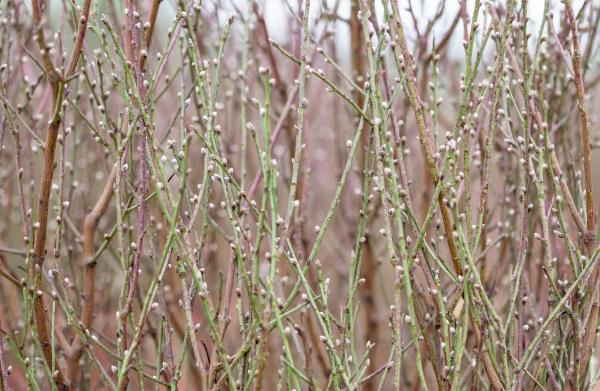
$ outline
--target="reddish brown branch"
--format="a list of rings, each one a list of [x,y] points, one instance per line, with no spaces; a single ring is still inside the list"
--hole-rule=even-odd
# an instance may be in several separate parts
[[[65,79],[66,79],[73,75],[76,69],[83,47],[90,9],[91,4],[91,0],[86,0],[83,4],[82,12],[79,21],[79,27],[77,33],[76,39],[72,50],[71,55],[67,69],[65,75]]]
[[[156,21],[160,4],[163,0],[153,0],[150,12],[149,19],[149,26],[144,36],[146,48],[149,49],[151,45],[154,30],[156,26]],[[147,57],[141,57],[141,64],[140,68],[143,70],[145,66]]]
[[[588,115],[585,100],[585,90],[581,67],[581,58],[579,34],[577,23],[573,9],[571,0],[564,1],[567,16],[569,21],[572,38],[573,50],[572,60],[574,79],[577,93],[583,160],[585,190],[587,229],[584,239],[588,255],[590,257],[595,247],[595,218],[593,200],[593,189],[591,163],[591,145]],[[583,369],[587,368],[595,340],[599,314],[598,309],[600,302],[600,290],[598,286],[598,278],[600,270],[596,264],[590,277],[591,286],[587,287],[593,301],[590,314],[587,320],[582,342],[580,362]]]
[[[52,93],[50,121],[47,128],[41,181],[38,200],[38,226],[35,232],[32,260],[30,271],[32,284],[36,287],[33,304],[34,321],[45,360],[48,366],[52,367],[55,360],[54,354],[47,330],[44,300],[42,292],[42,269],[45,258],[47,233],[49,201],[54,170],[54,158],[59,128],[62,120],[61,115],[64,86],[62,80],[66,80],[73,74],[81,52],[89,15],[91,0],[86,0],[83,5],[77,37],[70,59],[68,68],[61,81],[57,76],[51,61],[44,37],[40,1],[34,0],[32,4],[34,24],[36,29],[38,44],[44,56],[45,71]],[[71,387],[65,380],[62,369],[57,365],[57,370],[52,374],[59,390],[67,390]]]
[[[116,166],[114,166],[111,172],[100,197],[93,208],[86,216],[84,221],[83,236],[83,264],[84,268],[82,304],[82,311],[80,319],[80,324],[84,330],[89,330],[92,325],[92,321],[95,305],[96,260],[95,247],[95,234],[100,220],[105,213],[109,205],[113,195],[113,188],[116,176]],[[75,337],[69,353],[68,362],[68,371],[71,383],[76,386],[79,375],[79,361],[83,353],[83,342],[80,338]]]

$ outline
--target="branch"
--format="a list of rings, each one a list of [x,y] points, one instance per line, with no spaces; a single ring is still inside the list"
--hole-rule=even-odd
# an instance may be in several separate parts
[[[90,10],[91,0],[85,0],[82,10],[81,20],[76,41],[66,73],[62,79],[57,76],[49,56],[49,52],[46,46],[41,18],[41,8],[39,0],[33,0],[32,4],[34,24],[37,31],[38,44],[44,56],[44,64],[47,78],[50,84],[53,96],[51,114],[46,135],[41,183],[38,200],[38,222],[39,226],[35,232],[33,253],[30,271],[31,279],[36,291],[33,300],[34,321],[45,360],[48,367],[52,368],[55,359],[53,349],[48,335],[43,294],[37,294],[42,292],[42,269],[45,258],[49,201],[54,170],[54,158],[58,133],[61,122],[62,103],[64,92],[63,80],[70,77],[74,71],[80,55]],[[70,386],[65,380],[62,369],[57,364],[57,369],[52,375],[57,385],[59,390],[71,390]]]
[[[84,221],[83,236],[83,259],[84,273],[83,280],[82,311],[80,319],[80,323],[84,331],[91,329],[95,304],[95,285],[96,265],[95,234],[100,220],[105,213],[109,205],[113,195],[113,189],[116,176],[116,164],[111,172],[100,197],[93,208],[86,216]],[[75,337],[70,350],[67,364],[70,378],[72,384],[77,384],[79,373],[79,361],[83,352],[83,342],[80,338]]]

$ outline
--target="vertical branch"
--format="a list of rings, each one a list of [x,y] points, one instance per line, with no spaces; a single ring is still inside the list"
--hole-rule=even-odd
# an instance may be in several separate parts
[[[148,23],[148,27],[145,33],[144,37],[146,48],[150,49],[151,44],[155,27],[156,27],[156,22],[159,8],[162,0],[153,0],[150,12]],[[146,64],[147,58],[145,56],[141,58],[141,69],[144,70]]]
[[[1,328],[1,323],[0,325],[0,391],[6,390],[8,386],[8,373],[5,360],[4,343],[4,337],[5,339],[4,333]]]
[[[305,94],[307,67],[307,56],[309,29],[309,24],[310,0],[305,0],[303,12],[302,39],[300,65],[299,87],[298,117],[296,131],[296,135],[294,157],[292,163],[292,175],[286,217],[283,230],[283,235],[287,234],[293,215],[294,201],[298,198],[296,193],[301,162],[303,146],[304,118],[304,114],[308,103]]]
[[[145,35],[145,39],[146,47],[150,48],[153,36],[153,33],[156,26],[156,21],[158,13],[159,8],[162,0],[153,0],[150,13],[149,20],[149,26],[147,30]],[[142,59],[142,64],[144,63],[144,59]],[[143,64],[142,67],[143,69]]]
[[[364,343],[370,342],[375,344],[371,353],[370,370],[377,368],[379,364],[379,353],[381,344],[379,343],[378,316],[375,299],[376,288],[377,266],[373,252],[371,241],[367,235],[362,254],[360,272],[365,282],[361,290],[362,296],[365,306],[365,337]],[[350,28],[351,38],[350,46],[352,61],[352,79],[359,84],[364,81],[365,73],[365,65],[364,61],[365,45],[361,22],[359,18],[360,7],[359,0],[351,0]],[[366,151],[370,136],[364,125],[358,151],[358,166],[363,174],[361,180],[365,181],[366,172],[368,168],[366,164]],[[359,107],[364,107],[365,95],[359,90],[354,90],[354,99]],[[365,384],[366,389],[371,390],[375,388],[377,382],[371,381]],[[360,198],[357,205],[360,209]]]
[[[586,246],[587,254],[590,258],[595,247],[595,219],[593,199],[593,190],[591,160],[591,144],[588,115],[585,100],[585,90],[581,67],[581,58],[579,32],[571,0],[564,1],[567,16],[570,26],[573,48],[572,60],[574,79],[577,95],[583,158],[586,210],[586,221],[587,231],[584,235],[583,240]],[[585,327],[580,355],[576,360],[580,360],[581,369],[587,368],[591,355],[596,335],[600,303],[600,288],[598,278],[600,270],[597,265],[593,270],[590,280],[591,285],[588,289],[592,296],[592,302],[589,315]]]
[[[66,72],[63,77],[59,78],[52,64],[44,36],[40,0],[33,0],[32,4],[34,24],[36,29],[37,41],[44,58],[44,64],[46,76],[51,88],[52,98],[51,114],[46,133],[42,174],[38,199],[38,206],[37,227],[34,237],[34,245],[30,272],[31,280],[35,287],[35,292],[33,304],[34,320],[45,361],[51,369],[55,360],[47,329],[44,300],[42,290],[43,280],[42,268],[45,261],[49,202],[54,168],[54,159],[59,128],[61,123],[62,103],[64,92],[64,80],[68,79],[74,72],[80,56],[88,20],[91,0],[86,0],[82,8],[77,36]],[[67,390],[71,388],[66,381],[61,369],[58,365],[56,371],[52,374],[59,390]]]
[[[593,249],[595,241],[595,218],[593,200],[593,190],[591,160],[591,144],[588,115],[585,100],[586,100],[584,83],[582,74],[581,65],[580,42],[577,21],[574,14],[571,0],[565,0],[566,12],[569,20],[572,38],[573,50],[572,60],[574,76],[574,82],[577,90],[578,108],[580,120],[580,127],[583,158],[585,189],[586,212],[588,233],[585,240]]]

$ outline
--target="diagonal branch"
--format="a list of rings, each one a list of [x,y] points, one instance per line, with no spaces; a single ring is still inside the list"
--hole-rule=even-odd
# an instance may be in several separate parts
[[[30,271],[31,281],[35,288],[35,294],[33,300],[34,321],[45,360],[48,367],[52,368],[55,359],[47,328],[44,300],[42,289],[42,268],[45,259],[47,232],[49,201],[54,170],[54,158],[59,128],[62,120],[62,102],[64,94],[64,80],[68,79],[74,72],[80,56],[88,20],[91,0],[85,0],[82,9],[82,13],[75,43],[66,73],[62,77],[58,76],[51,60],[44,36],[41,12],[40,0],[32,0],[32,6],[34,23],[39,47],[43,54],[45,71],[52,93],[52,101],[50,120],[47,128],[41,181],[38,200],[38,226],[35,232],[33,253]],[[57,365],[57,369],[52,375],[57,385],[59,390],[69,390],[71,387],[65,379],[61,368]]]

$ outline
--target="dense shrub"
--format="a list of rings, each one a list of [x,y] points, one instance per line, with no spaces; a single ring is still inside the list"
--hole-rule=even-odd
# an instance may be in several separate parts
[[[506,390],[594,389],[600,370],[595,352],[600,300],[600,261],[593,190],[598,101],[600,1],[532,0],[389,1],[231,0],[0,0],[0,335],[0,390],[151,389],[311,389],[483,389]]]

